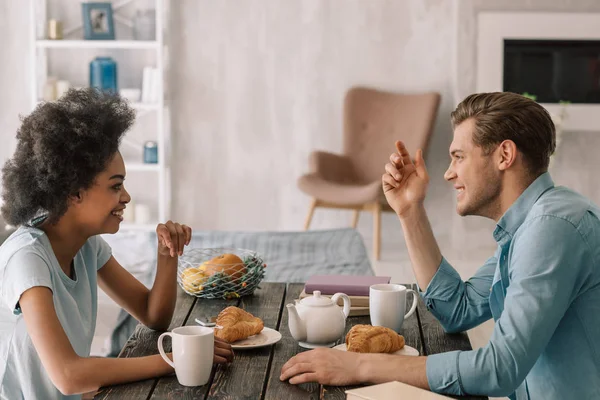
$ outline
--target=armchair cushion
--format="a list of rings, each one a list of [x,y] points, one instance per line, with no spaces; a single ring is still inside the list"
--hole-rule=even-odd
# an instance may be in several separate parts
[[[310,154],[309,159],[310,171],[327,181],[343,184],[358,184],[354,167],[350,158],[346,156],[322,151],[315,151]]]

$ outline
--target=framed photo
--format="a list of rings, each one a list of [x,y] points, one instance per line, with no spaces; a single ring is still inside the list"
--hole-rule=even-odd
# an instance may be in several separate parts
[[[101,2],[95,2],[93,3],[82,3],[82,12],[84,32],[84,38],[87,40],[114,40],[115,36],[112,7],[111,3]]]

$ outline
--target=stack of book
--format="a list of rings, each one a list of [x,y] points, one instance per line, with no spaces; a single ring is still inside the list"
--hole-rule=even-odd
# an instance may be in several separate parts
[[[391,277],[387,276],[361,276],[339,275],[315,275],[308,279],[303,290],[300,295],[300,299],[311,296],[314,291],[320,291],[323,296],[330,297],[334,294],[339,292],[347,294],[351,301],[351,310],[349,316],[369,316],[369,290],[370,286],[375,284],[390,283]],[[338,305],[343,306],[343,299],[338,299]]]

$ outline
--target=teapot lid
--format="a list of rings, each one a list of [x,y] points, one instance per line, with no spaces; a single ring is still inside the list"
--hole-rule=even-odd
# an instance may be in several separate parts
[[[300,303],[303,305],[310,306],[318,306],[316,307],[329,306],[333,304],[333,303],[330,298],[323,296],[322,296],[320,291],[313,291],[313,296],[307,297],[303,299]]]

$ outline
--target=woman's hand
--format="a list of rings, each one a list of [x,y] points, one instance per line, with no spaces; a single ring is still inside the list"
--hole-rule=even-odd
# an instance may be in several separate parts
[[[182,255],[184,246],[189,244],[191,240],[192,231],[190,227],[173,222],[170,220],[164,224],[158,224],[156,230],[158,241],[158,251],[159,255],[174,257]]]
[[[223,340],[219,338],[215,337],[214,340],[214,363],[218,364],[222,364],[232,362],[234,354],[231,345]]]

